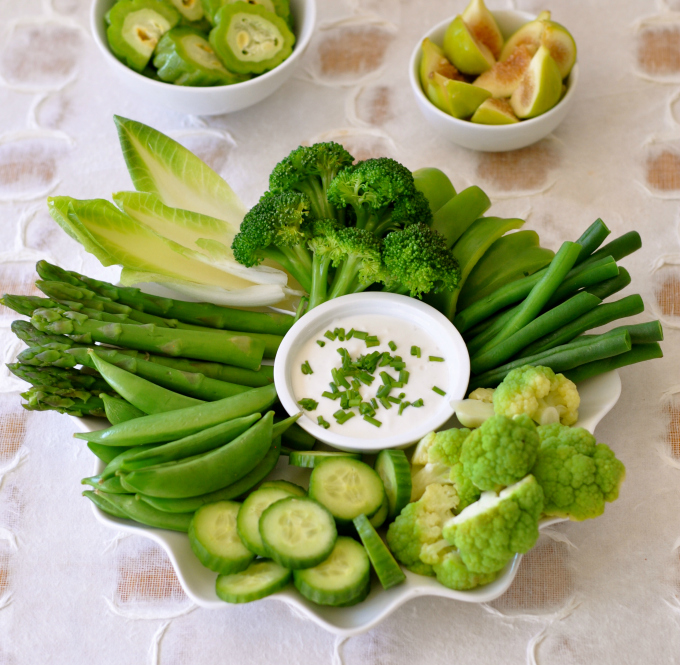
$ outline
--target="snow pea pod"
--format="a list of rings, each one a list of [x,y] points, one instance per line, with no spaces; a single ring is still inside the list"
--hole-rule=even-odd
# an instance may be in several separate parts
[[[106,416],[109,421],[112,425],[139,417],[143,416],[146,414],[125,400],[102,393],[100,396],[104,404]]]
[[[103,497],[92,490],[86,490],[81,494],[93,502],[99,509],[108,514],[121,519],[127,519],[127,515]]]
[[[121,485],[120,478],[115,476],[104,480],[101,475],[97,475],[90,477],[81,479],[81,484],[88,485],[107,493],[124,494],[129,494],[128,490]]]
[[[272,383],[228,398],[161,414],[153,414],[118,424],[106,429],[92,432],[75,433],[74,437],[97,443],[115,446],[134,446],[152,443],[159,444],[175,440],[228,420],[264,411],[272,405],[276,399],[276,389]]]
[[[255,425],[228,444],[199,456],[177,462],[171,462],[130,472],[122,477],[123,486],[146,495],[167,498],[182,498],[195,496],[220,489],[239,480],[255,467],[263,459],[270,447],[272,438],[273,412],[270,411]]]
[[[281,442],[279,437],[273,440],[269,450],[259,464],[239,480],[221,489],[198,496],[176,499],[152,497],[142,494],[138,494],[142,501],[157,509],[165,512],[182,513],[194,511],[206,504],[224,500],[236,499],[250,490],[267,476],[276,467],[281,451]]]
[[[149,444],[149,445],[130,447],[132,448],[117,448],[123,452],[121,452],[108,462],[106,466],[100,475],[105,480],[114,476],[120,468],[124,461],[135,454],[149,450],[158,447],[154,444]]]
[[[118,446],[110,446],[89,442],[86,444],[93,454],[106,464],[110,463],[110,462],[129,448]]]
[[[144,451],[139,449],[143,447],[133,448],[131,453],[126,455],[119,467],[122,472],[130,472],[134,470],[186,458],[212,450],[217,447],[227,444],[246,431],[259,419],[261,414],[257,413],[252,415],[227,421],[175,441],[163,445],[150,447]]]
[[[113,494],[96,491],[96,495],[111,505],[118,511],[118,515],[149,526],[183,532],[187,532],[193,513],[169,513],[156,510],[133,495],[127,494]]]

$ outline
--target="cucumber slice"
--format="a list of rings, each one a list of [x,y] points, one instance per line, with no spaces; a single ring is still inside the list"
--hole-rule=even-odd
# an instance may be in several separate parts
[[[268,507],[263,513],[259,522],[260,533],[267,555],[288,569],[310,568],[324,561],[332,551],[337,538],[337,530],[332,516],[326,508],[309,498],[293,496],[276,502]]]
[[[295,570],[293,574],[295,586],[302,595],[312,601],[321,605],[342,606],[355,603],[363,598],[367,588],[370,584],[370,565],[368,556],[364,547],[351,538],[342,536],[337,538],[335,546],[326,560],[314,567],[303,570]]]
[[[381,538],[365,515],[361,515],[354,519],[353,523],[366,550],[369,558],[384,589],[388,589],[405,581],[406,577],[402,570]]]
[[[361,453],[353,453],[326,451],[301,451],[291,450],[289,454],[289,464],[295,466],[306,468],[314,468],[319,462],[328,458],[333,458],[337,457],[361,460]]]
[[[201,563],[209,569],[225,575],[239,572],[248,567],[254,557],[253,553],[245,547],[239,537],[236,524],[237,517],[241,504],[230,501],[220,501],[200,508],[194,515],[189,526],[188,534],[191,547]]]
[[[388,517],[391,522],[410,501],[412,486],[410,465],[403,450],[384,450],[379,453],[375,463],[375,469],[383,482],[389,505]]]
[[[362,513],[372,517],[380,508],[385,496],[384,486],[378,474],[369,465],[355,459],[341,456],[336,456],[324,460],[316,465],[311,474],[309,486],[309,496],[324,505],[340,524],[347,524]]]
[[[286,490],[292,495],[304,497],[308,494],[304,488],[294,483],[280,479],[278,480],[265,481],[260,485],[259,489],[274,487]]]
[[[219,575],[216,582],[216,592],[219,598],[229,603],[246,603],[263,598],[285,587],[292,577],[292,571],[271,560],[255,560],[243,571],[229,575]]]
[[[259,532],[259,521],[264,510],[277,501],[294,495],[284,489],[275,487],[261,488],[251,493],[244,501],[239,510],[237,520],[237,527],[238,533],[244,545],[257,555],[266,556],[266,551]]]
[[[388,499],[386,495],[379,509],[369,520],[372,526],[376,529],[383,525],[386,520],[388,515],[389,505]]]

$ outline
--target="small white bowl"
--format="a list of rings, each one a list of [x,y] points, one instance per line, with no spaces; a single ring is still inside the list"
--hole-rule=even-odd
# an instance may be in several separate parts
[[[116,0],[94,0],[91,9],[91,30],[95,41],[105,59],[116,75],[130,90],[134,95],[182,113],[201,115],[213,115],[234,112],[251,106],[261,101],[273,93],[288,80],[297,66],[312,37],[316,16],[315,0],[291,0],[290,5],[294,21],[296,41],[291,55],[275,69],[246,81],[230,85],[207,87],[180,86],[151,79],[129,68],[114,56],[108,45],[104,16]]]
[[[446,391],[446,399],[442,399],[436,411],[402,433],[390,436],[380,436],[380,430],[376,430],[374,438],[360,438],[348,436],[323,428],[305,414],[297,423],[317,439],[331,446],[342,450],[369,453],[388,448],[403,448],[417,441],[430,432],[439,428],[453,416],[453,410],[449,402],[464,398],[469,379],[470,363],[467,348],[460,334],[450,321],[434,308],[416,299],[396,294],[377,292],[367,292],[342,297],[328,301],[310,311],[294,324],[286,334],[277,352],[274,367],[274,381],[281,404],[291,416],[301,411],[293,392],[292,381],[295,360],[298,350],[311,339],[320,339],[334,320],[349,316],[380,315],[392,317],[397,327],[402,322],[416,325],[443,348],[448,372],[448,384],[439,386]]]
[[[573,102],[578,76],[578,63],[574,64],[566,83],[567,91],[565,95],[555,107],[540,116],[508,125],[485,125],[455,118],[434,106],[426,96],[420,84],[419,70],[422,54],[421,44],[426,37],[441,46],[447,28],[454,16],[441,22],[421,37],[413,51],[410,62],[410,82],[418,107],[428,122],[445,137],[460,146],[478,151],[499,152],[519,149],[535,143],[551,133],[565,118]],[[510,10],[492,12],[505,40],[524,24],[536,18],[536,16],[526,12]]]

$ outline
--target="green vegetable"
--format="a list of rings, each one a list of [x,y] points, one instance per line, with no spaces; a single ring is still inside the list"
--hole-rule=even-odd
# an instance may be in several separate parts
[[[578,420],[578,410],[580,403],[580,397],[574,384],[561,374],[557,374],[548,367],[527,365],[510,371],[493,393],[493,405],[495,414],[514,418],[523,414],[541,425],[557,422],[567,425],[574,425]]]
[[[111,505],[116,516],[121,516],[152,527],[183,532],[187,532],[194,513],[168,513],[157,510],[145,503],[136,499],[134,495],[128,494],[116,494],[97,491],[96,494],[104,505]],[[82,494],[95,502],[91,492],[87,491]]]
[[[174,356],[183,356],[212,361],[225,362],[250,369],[258,369],[264,352],[265,342],[242,333],[229,333],[225,331],[216,331],[212,333],[154,327],[151,323],[147,326],[99,322],[77,312],[63,312],[53,309],[39,309],[34,312],[31,321],[32,325],[43,332],[72,335],[79,341],[112,344]]]
[[[145,413],[128,402],[123,399],[104,394],[99,394],[104,404],[106,417],[112,425],[146,415]]]
[[[81,479],[81,484],[89,485],[102,492],[118,494],[131,494],[121,485],[120,478],[116,477],[104,479],[99,475]]]
[[[176,9],[165,3],[158,0],[119,0],[108,13],[107,41],[114,54],[129,67],[139,72],[145,68],[162,36],[179,22],[180,16]]]
[[[576,241],[582,248],[575,265],[577,265],[583,262],[593,254],[611,232],[601,219],[598,219],[589,226],[579,239]],[[605,252],[602,256],[608,256]]]
[[[397,516],[410,500],[412,488],[410,465],[403,450],[393,450],[387,449],[381,451],[377,456],[374,467],[383,483],[387,501],[387,517],[392,520]]]
[[[662,358],[663,354],[659,343],[647,343],[643,344],[633,344],[631,350],[612,357],[583,364],[575,369],[564,371],[565,377],[577,384],[578,383],[594,376],[629,365],[648,360]]]
[[[521,480],[533,466],[539,445],[539,439],[534,423],[528,415],[521,414],[511,418],[501,415],[491,417],[467,436],[463,442],[460,459],[463,465],[463,472],[475,486],[483,490],[498,490]]]
[[[462,591],[468,590],[491,583],[500,575],[501,571],[486,573],[471,572],[464,563],[459,553],[453,547],[444,547],[438,542],[435,555],[431,552],[434,548],[428,548],[424,556],[431,563],[438,582],[451,589]]]
[[[151,443],[157,444],[175,440],[228,420],[264,411],[272,405],[276,398],[275,386],[271,385],[228,398],[162,414],[155,414],[118,424],[106,429],[93,432],[76,433],[74,437],[107,445],[132,446],[143,445]]]
[[[170,462],[133,471],[122,477],[123,486],[146,495],[164,498],[180,498],[191,497],[215,491],[236,482],[257,466],[269,449],[272,439],[273,412],[269,412],[257,423],[245,432],[226,444],[203,454],[176,462]],[[183,410],[170,412],[176,414]]]
[[[188,22],[196,22],[201,20],[204,15],[203,8],[200,0],[169,0],[172,5],[178,10],[184,20]]]
[[[28,411],[44,411],[53,410],[63,414],[79,417],[89,416],[105,418],[104,404],[98,396],[91,392],[80,389],[78,390],[52,388],[48,386],[32,387],[20,395],[27,401],[21,405]]]
[[[417,170],[413,172],[414,184],[417,190],[424,194],[429,204],[430,209],[433,215],[445,204],[454,197],[456,196],[456,191],[447,175],[439,169],[432,167],[425,167]]]
[[[83,491],[83,496],[89,499],[98,508],[104,512],[114,517],[121,519],[127,519],[127,515],[110,502],[105,499],[102,495],[90,490]]]
[[[272,12],[259,5],[244,6],[239,2],[225,5],[219,9],[214,19],[216,25],[210,33],[210,43],[219,57],[229,70],[241,74],[260,74],[275,68],[291,55],[295,41],[295,37],[284,20]]]
[[[87,446],[93,454],[106,464],[108,464],[129,448],[109,446],[89,442]]]
[[[493,573],[502,569],[516,553],[525,553],[533,547],[538,539],[538,521],[543,508],[543,491],[534,477],[530,475],[503,490],[498,496],[492,492],[484,493],[479,500],[445,523],[443,529],[443,537],[451,545],[457,549],[463,562],[469,571],[480,573]]]
[[[618,496],[620,486],[625,476],[625,468],[606,444],[597,444],[595,437],[583,428],[571,428],[556,423],[538,427],[541,443],[532,473],[543,489],[545,499],[543,511],[545,515],[564,517],[578,521],[596,517],[604,513],[605,503],[614,501]]]
[[[286,587],[292,577],[292,571],[271,560],[259,559],[250,563],[248,567],[239,572],[226,575],[219,575],[216,584],[216,593],[219,598],[230,603],[246,603],[261,599]]]
[[[445,238],[448,249],[452,247],[475,220],[479,219],[490,207],[491,203],[487,195],[478,186],[472,186],[460,192],[437,210],[433,212],[433,216],[431,225],[433,230],[441,234]]]
[[[376,573],[384,589],[388,589],[404,582],[407,578],[366,516],[362,514],[356,517],[353,521],[354,525]]]
[[[14,375],[38,387],[43,386],[71,390],[84,390],[94,392],[111,392],[111,388],[102,378],[97,375],[88,374],[76,369],[69,370],[56,367],[36,367],[19,363],[13,363],[5,365]]]

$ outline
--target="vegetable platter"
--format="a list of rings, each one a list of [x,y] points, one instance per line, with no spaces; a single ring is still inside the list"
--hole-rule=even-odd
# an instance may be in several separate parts
[[[349,608],[337,608],[321,606],[306,600],[292,589],[282,590],[268,597],[286,604],[330,632],[342,636],[358,635],[369,630],[411,599],[428,596],[433,596],[474,603],[490,602],[507,591],[515,579],[522,557],[518,553],[506,567],[500,577],[489,585],[466,591],[457,591],[446,588],[431,578],[406,571],[406,583],[384,591],[376,582],[365,602]],[[187,595],[199,606],[214,609],[224,608],[224,604],[215,593],[215,574],[200,564],[192,552],[185,534],[165,530],[150,528],[108,515],[93,505],[92,510],[96,519],[110,528],[150,538],[165,550]],[[617,370],[587,380],[581,385],[582,407],[578,424],[592,433],[598,424],[617,403],[621,390],[621,382]],[[307,475],[303,470],[289,465],[284,461],[279,463],[271,477],[286,479],[301,485]],[[74,421],[80,431],[94,431],[102,426],[102,419],[73,417]],[[554,518],[542,520],[541,529],[563,520]],[[105,465],[98,460],[93,469],[93,475],[100,474]],[[453,420],[445,426],[453,426],[457,421]]]

